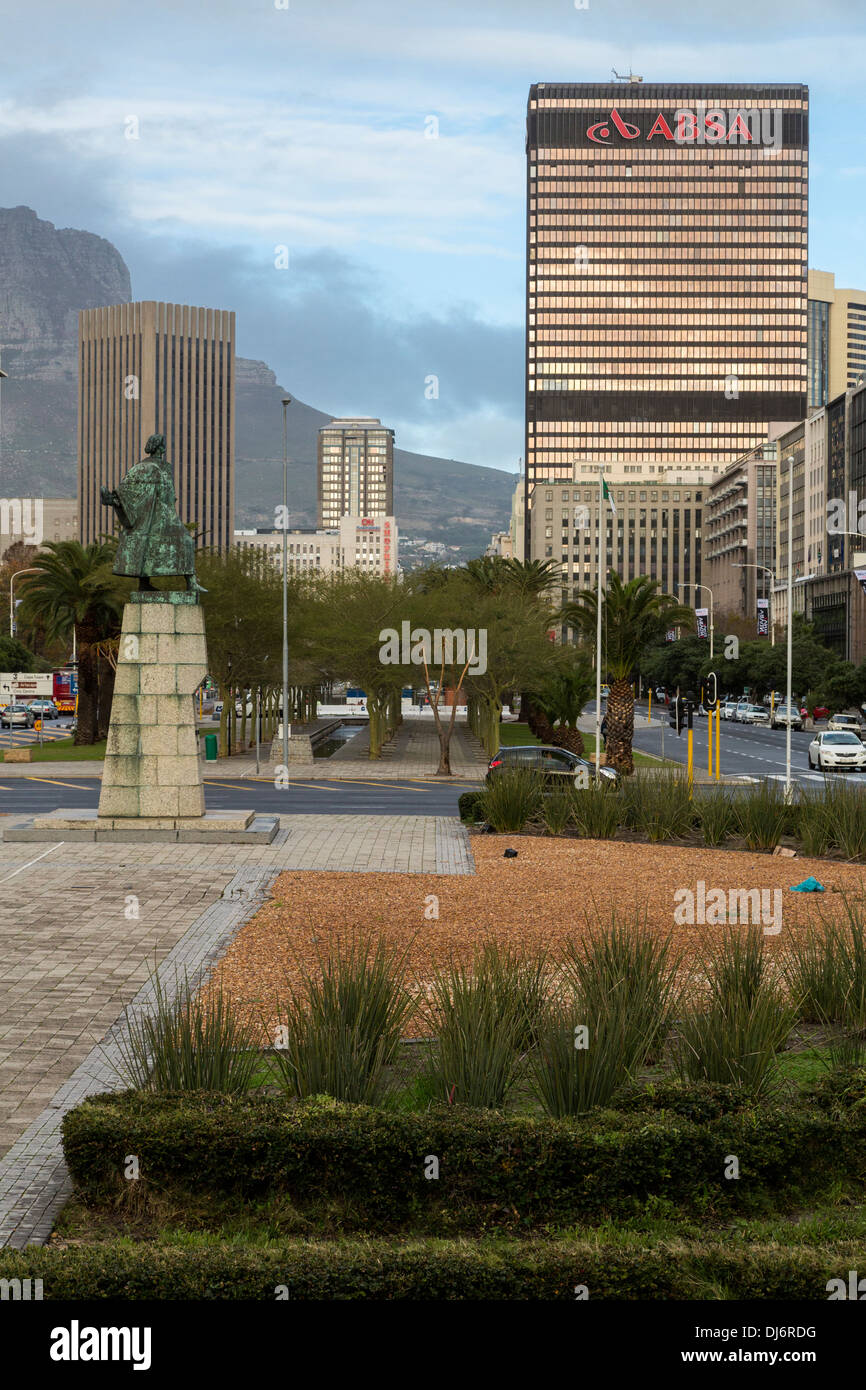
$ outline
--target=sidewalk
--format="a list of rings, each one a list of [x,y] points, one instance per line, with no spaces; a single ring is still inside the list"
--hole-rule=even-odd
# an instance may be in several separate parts
[[[126,1005],[142,1010],[152,1001],[151,971],[158,965],[160,981],[170,998],[185,973],[195,983],[222,954],[237,931],[261,906],[276,875],[286,870],[453,874],[475,873],[467,833],[457,822],[439,816],[293,816],[270,846],[238,846],[67,844],[52,845],[0,844],[0,1156],[0,1244],[19,1246],[46,1238],[68,1191],[59,1138],[63,1113],[89,1094],[119,1087],[118,1021]]]

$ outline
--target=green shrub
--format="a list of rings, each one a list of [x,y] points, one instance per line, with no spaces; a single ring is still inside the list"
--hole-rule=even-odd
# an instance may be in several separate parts
[[[167,1092],[207,1090],[236,1093],[248,1090],[259,1064],[257,1033],[249,1020],[241,1017],[220,989],[201,996],[190,985],[189,979],[176,980],[174,998],[170,998],[157,975],[150,977],[155,1007],[152,1014],[126,1014],[128,1029],[119,1035],[118,1044],[121,1055],[120,1072],[126,1084],[135,1089]]]
[[[710,990],[709,1002],[697,1001],[688,1007],[680,1021],[674,1049],[678,1073],[687,1080],[735,1085],[754,1095],[764,1094],[774,1082],[774,1057],[786,1040],[797,1015],[797,1005],[784,998],[763,950],[761,929],[753,927],[746,933],[726,931],[718,950],[703,957],[703,970]]]
[[[839,1276],[839,1252],[831,1247],[782,1249],[759,1246],[736,1247],[729,1241],[711,1240],[645,1249],[577,1240],[499,1240],[493,1245],[457,1240],[411,1240],[396,1246],[391,1240],[320,1241],[298,1240],[273,1241],[266,1246],[241,1246],[221,1242],[172,1245],[146,1241],[133,1246],[121,1239],[64,1249],[34,1247],[0,1250],[0,1278],[43,1279],[45,1301],[84,1302],[106,1299],[125,1303],[151,1300],[265,1302],[287,1297],[292,1301],[398,1300],[555,1301],[574,1303],[578,1286],[585,1286],[591,1300],[718,1300],[721,1289],[729,1300],[825,1300],[828,1280]]]
[[[458,799],[458,808],[461,821],[471,824],[476,823],[482,818],[481,813],[482,792],[477,790],[462,793]]]
[[[580,1120],[535,1119],[443,1106],[416,1115],[320,1100],[293,1103],[259,1094],[165,1096],[135,1092],[89,1099],[63,1117],[63,1152],[77,1191],[86,1203],[142,1206],[152,1190],[160,1203],[193,1200],[260,1202],[284,1195],[300,1215],[370,1232],[411,1228],[443,1233],[492,1226],[547,1229],[591,1219],[634,1215],[652,1197],[702,1212],[708,1204],[731,1209],[771,1199],[776,1209],[842,1180],[863,1186],[866,1169],[866,1107],[855,1107],[840,1116],[812,1106],[760,1106],[698,1124],[665,1110],[654,1114],[599,1111]],[[126,1155],[139,1155],[141,1180],[131,1185],[124,1177]],[[725,1158],[737,1154],[744,1181],[725,1180]],[[424,1177],[430,1155],[438,1158],[439,1180]]]
[[[516,767],[506,769],[493,776],[480,795],[478,806],[481,815],[496,832],[519,833],[538,813],[543,794],[543,782],[541,776],[532,769]]]
[[[353,939],[348,945],[338,944],[319,960],[317,972],[303,971],[301,987],[293,991],[287,1004],[279,1008],[285,1035],[274,1054],[277,1079],[291,1096],[329,1095],[348,1102],[372,1102],[380,1097],[386,1082],[386,1068],[393,1062],[407,1021],[416,1004],[403,982],[406,953],[393,950],[380,940],[374,945]]]
[[[779,842],[791,818],[791,810],[785,800],[785,795],[782,785],[776,782],[762,781],[757,786],[749,787],[737,795],[734,805],[735,822],[740,834],[745,838],[747,849],[754,851],[772,851]]]

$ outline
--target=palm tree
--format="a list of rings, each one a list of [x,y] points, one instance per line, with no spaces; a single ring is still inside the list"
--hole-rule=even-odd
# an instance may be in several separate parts
[[[603,600],[601,664],[610,684],[607,712],[607,760],[622,773],[633,773],[634,701],[632,679],[644,648],[661,639],[668,629],[678,626],[692,627],[694,613],[671,596],[660,593],[658,582],[641,575],[625,583],[615,571],[610,571]],[[574,627],[584,640],[595,644],[597,625],[597,593],[586,589],[562,609],[558,618]]]
[[[22,617],[24,621],[38,623],[44,630],[48,640],[67,638],[75,631],[78,655],[78,699],[76,744],[92,744],[108,732],[114,671],[105,657],[105,642],[118,635],[123,605],[130,586],[112,572],[117,541],[110,538],[84,545],[76,541],[47,542],[32,562],[37,572],[22,581]]]
[[[526,697],[526,720],[532,732],[545,743],[564,748],[581,757],[584,753],[583,736],[578,727],[578,721],[594,689],[594,679],[586,654],[573,648],[558,648],[563,655],[564,663],[554,670]]]

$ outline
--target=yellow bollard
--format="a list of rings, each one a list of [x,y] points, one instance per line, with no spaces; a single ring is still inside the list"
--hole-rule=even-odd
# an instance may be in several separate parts
[[[651,722],[652,691],[651,687],[649,691],[648,716],[648,722]]]
[[[713,736],[713,711],[711,706],[707,712],[708,726],[708,776],[712,778],[713,769],[712,762]]]
[[[716,768],[715,773],[716,781],[720,781],[720,706],[717,705],[716,716]]]
[[[693,729],[689,728],[687,732],[687,778],[691,797],[691,793],[693,781]]]

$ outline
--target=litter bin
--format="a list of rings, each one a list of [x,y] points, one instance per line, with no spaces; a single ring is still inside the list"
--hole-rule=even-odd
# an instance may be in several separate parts
[[[206,734],[204,738],[205,746],[205,755],[206,761],[216,761],[218,756],[218,740],[216,734]]]

